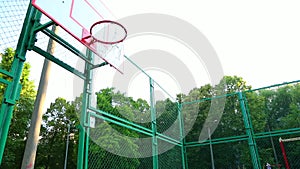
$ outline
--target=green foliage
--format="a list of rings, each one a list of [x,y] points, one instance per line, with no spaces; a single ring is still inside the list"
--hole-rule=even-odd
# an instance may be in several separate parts
[[[256,132],[263,132],[267,123],[267,114],[265,111],[265,100],[264,96],[263,96],[258,93],[253,92],[249,93],[246,93],[247,102],[248,110],[251,116],[252,124],[255,131]]]
[[[210,100],[205,98],[210,98],[217,95],[222,92],[222,88],[228,94],[251,89],[241,77],[233,76],[225,76],[218,85],[214,86],[207,85],[203,86],[198,89],[193,89],[186,98],[189,100],[193,100],[187,97],[199,99],[199,102],[196,102],[190,105],[186,105],[183,109],[185,117],[185,124],[193,120],[191,119],[196,119],[194,124],[187,136],[186,140],[190,142],[197,142],[201,132],[208,132],[207,129],[203,129],[204,123],[208,117],[208,113],[214,113],[214,111],[220,111],[220,108],[211,108],[213,101],[220,104],[222,98]],[[239,100],[236,94],[234,95],[230,95],[225,98],[225,105],[220,121],[211,120],[211,126],[217,125],[216,130],[212,134],[212,139],[237,136],[246,134],[241,110]],[[213,150],[215,158],[215,168],[235,168],[245,166],[251,166],[250,156],[249,155],[249,148],[246,142],[235,142],[235,143],[223,145],[213,145]],[[199,168],[200,163],[202,168],[209,168],[211,167],[209,146],[202,146],[197,148],[190,148],[190,152],[188,151],[189,168]],[[260,114],[261,103],[258,101],[257,107],[251,107],[251,113],[253,110],[253,116],[258,118],[257,121],[253,121],[254,126],[260,126],[265,117],[264,115],[257,115],[256,112]],[[257,94],[248,93],[247,98],[252,101],[258,98]],[[197,113],[190,112],[198,109]],[[230,152],[230,154],[226,154],[226,152]]]
[[[118,126],[118,125],[98,119],[96,122],[96,128],[91,130],[92,141],[94,142],[89,151],[89,156],[96,158],[90,165],[94,166],[97,168],[104,168],[108,166],[112,168],[117,168],[117,166],[122,166],[122,168],[134,169],[140,164],[139,160],[135,158],[128,158],[116,155],[114,151],[122,150],[129,155],[138,157],[138,147],[135,142],[131,138],[138,138],[139,136],[136,132],[126,128]],[[106,88],[108,89],[103,89],[97,93],[97,108],[113,115],[127,119],[131,121],[134,120],[134,113],[136,109],[143,110],[143,106],[147,107],[142,100],[135,101],[131,98],[125,97],[125,95],[118,92],[115,93],[112,88]]]
[[[297,85],[289,85],[282,87],[279,88],[275,90],[264,90],[260,92],[260,95],[264,97],[265,99],[265,111],[267,115],[267,127],[273,130],[292,128],[300,127],[300,118],[299,114],[300,110],[300,84],[295,84]]]
[[[293,84],[270,90],[261,90],[257,92],[245,92],[246,100],[246,108],[250,115],[252,125],[255,133],[294,128],[300,128],[300,122],[299,114],[300,108],[300,84]],[[246,141],[237,141],[233,143],[219,144],[213,145],[213,150],[216,168],[252,168],[249,146]],[[221,140],[227,137],[245,135],[245,129],[239,101],[236,95],[226,96],[226,101],[224,111],[221,119],[217,127],[212,136],[212,139],[217,139]],[[189,105],[184,109],[187,122],[193,112],[188,111],[198,106],[199,110],[195,123],[191,131],[186,137],[187,141],[197,141],[197,137],[200,133],[199,127],[203,126],[204,121],[207,117],[208,107],[210,107],[210,101],[205,101],[205,98],[204,101]],[[282,159],[280,147],[277,142],[278,138],[273,138],[275,149],[272,148],[271,139],[270,137],[263,139],[256,139],[259,151],[260,161],[264,164],[267,162],[275,164],[274,150],[276,152],[279,159],[279,163],[284,164]],[[211,159],[206,157],[202,154],[210,155],[210,149],[206,146],[202,146],[197,148],[192,147],[188,153],[189,168],[199,168],[200,163],[202,168],[210,168],[211,163],[205,163]],[[225,84],[227,92],[232,93],[239,91],[243,91],[251,89],[251,86],[247,86],[245,81],[238,77],[231,77],[225,76],[219,85],[223,85]],[[292,160],[299,155],[298,147],[294,147],[293,149],[289,149],[288,155]],[[192,91],[198,91],[198,94],[185,96],[196,98],[206,94],[208,91],[201,87],[202,91],[195,89]],[[299,134],[286,136],[284,137],[297,137]],[[294,163],[294,168],[300,167],[299,165]],[[231,152],[229,154],[225,152]]]
[[[171,137],[175,137],[172,135],[177,135],[176,139],[179,139],[179,125],[177,121],[176,121],[178,118],[178,106],[176,102],[173,102],[169,99],[167,99],[163,101],[157,101],[156,104],[157,121],[157,131],[160,133],[165,133],[165,131],[168,130],[167,136],[168,135],[171,135]],[[170,128],[174,131],[171,131],[167,129],[170,129]],[[174,125],[176,126],[171,126]]]
[[[291,87],[290,85],[288,90],[291,92],[289,92],[290,104],[286,106],[290,106],[287,109],[289,110],[285,117],[282,118],[282,126],[285,128],[293,128],[300,127],[300,84],[292,86]]]
[[[184,121],[185,129],[186,131],[190,131],[186,137],[187,142],[188,141],[198,141],[201,130],[206,119],[207,118],[211,103],[210,101],[200,101],[202,99],[208,98],[212,97],[213,93],[213,87],[208,84],[199,88],[196,88],[190,91],[189,95],[185,96],[184,100],[194,101],[192,100],[199,100],[199,101],[192,104],[186,105],[184,105],[182,109],[182,113],[184,116]]]
[[[53,104],[52,102],[50,106],[47,110],[43,117],[43,123],[41,131],[41,137],[38,148],[37,157],[36,167],[43,168],[53,169],[58,168],[63,168],[64,164],[66,146],[66,142],[68,134],[68,124],[70,127],[70,133],[74,134],[76,137],[70,138],[68,150],[68,159],[67,164],[68,168],[76,168],[77,151],[78,141],[78,132],[76,127],[79,123],[77,115],[79,110],[75,108],[76,106],[78,99],[73,102],[68,102],[62,98],[57,98]]]
[[[4,70],[9,71],[11,67],[13,60],[13,59],[15,55],[15,50],[12,48],[8,48],[6,49],[5,49],[4,53],[0,55],[1,57],[1,64],[0,68]]]

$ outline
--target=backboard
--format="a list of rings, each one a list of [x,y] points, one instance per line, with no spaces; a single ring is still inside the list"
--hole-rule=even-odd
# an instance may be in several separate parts
[[[123,61],[121,56],[123,56],[123,50],[122,44],[106,45],[99,45],[89,42],[92,40],[86,37],[90,37],[90,29],[93,24],[100,21],[105,20],[114,20],[114,16],[111,12],[101,0],[32,0],[32,5],[52,20],[84,45],[91,50],[97,55],[107,62],[116,69],[122,73],[119,67]],[[116,56],[112,53],[118,53],[119,56]],[[105,51],[102,50],[105,49]]]

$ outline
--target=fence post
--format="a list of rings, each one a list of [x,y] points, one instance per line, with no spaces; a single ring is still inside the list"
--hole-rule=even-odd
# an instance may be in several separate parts
[[[158,150],[157,133],[156,115],[155,103],[154,92],[154,82],[152,78],[149,78],[150,82],[150,99],[151,117],[152,135],[152,153],[153,165],[153,169],[158,169]]]
[[[288,160],[284,146],[283,142],[281,138],[279,138],[280,147],[282,151],[282,155],[283,155],[286,168],[286,169],[290,169],[289,163]]]
[[[180,134],[181,150],[182,166],[183,169],[188,169],[188,166],[186,152],[185,142],[184,125],[184,121],[183,116],[181,111],[182,109],[182,105],[180,101],[179,100],[178,107],[178,115],[180,130]]]
[[[88,149],[89,143],[87,142],[89,139],[85,137],[88,137],[87,133],[87,110],[90,105],[91,93],[91,86],[92,78],[91,80],[92,74],[91,75],[92,69],[92,65],[87,62],[85,62],[85,75],[86,77],[84,83],[82,99],[82,108],[80,116],[79,134],[78,157],[77,169],[89,168],[88,167]],[[92,61],[93,59],[93,55],[91,51],[87,50],[88,61]]]
[[[33,38],[32,31],[35,22],[32,22],[32,19],[36,16],[37,10],[33,8],[31,3],[28,8],[20,36],[11,68],[9,72],[12,81],[8,83],[5,91],[1,106],[0,117],[0,164],[2,163],[2,159],[7,139],[10,124],[12,116],[15,103],[19,96],[21,90],[20,79],[22,72],[23,66],[25,61],[25,57],[27,50],[30,45],[28,40]]]
[[[254,169],[261,169],[261,167],[257,147],[254,136],[253,127],[251,121],[249,112],[247,111],[245,98],[242,92],[238,92],[238,97],[242,113],[243,117],[244,124],[246,131],[247,137],[248,135],[248,141],[250,152],[251,157],[253,166]]]

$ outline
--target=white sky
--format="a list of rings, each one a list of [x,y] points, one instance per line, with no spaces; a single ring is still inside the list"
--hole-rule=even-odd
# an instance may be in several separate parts
[[[300,71],[299,65],[300,51],[300,9],[299,11],[300,1],[294,0],[285,1],[281,0],[254,0],[250,1],[238,0],[215,0],[205,1],[195,0],[191,1],[175,0],[153,0],[149,1],[133,0],[122,1],[118,0],[103,0],[118,19],[124,17],[142,13],[159,13],[166,14],[178,17],[190,23],[199,29],[208,39],[216,51],[222,64],[225,75],[237,75],[243,77],[253,88],[300,79],[299,77]],[[67,98],[71,98],[70,79],[65,78],[64,69],[59,69],[60,73],[56,73],[58,68],[54,66],[51,80],[48,89],[48,102],[53,100],[59,96]],[[43,58],[29,59],[32,66],[33,79],[38,82],[38,75],[40,72]],[[132,45],[129,47],[125,47],[125,52],[133,50]],[[201,85],[202,83],[196,83]]]
[[[299,1],[268,0],[240,1],[242,0],[209,1],[155,0],[148,1],[132,0],[128,1],[108,0],[104,0],[117,17],[121,17],[148,12],[169,14],[185,20],[197,27],[209,40],[217,52],[223,66],[223,69],[226,75],[237,75],[241,76],[250,84],[255,87],[259,87],[270,84],[299,79],[300,68],[298,67],[300,52],[300,24],[299,20],[300,14],[299,5]]]

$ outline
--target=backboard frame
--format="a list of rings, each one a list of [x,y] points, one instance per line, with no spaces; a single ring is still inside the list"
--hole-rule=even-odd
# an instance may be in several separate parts
[[[106,57],[106,52],[100,54],[97,50],[97,46],[95,43],[91,43],[92,37],[91,39],[90,28],[93,24],[102,20],[115,20],[113,14],[101,0],[47,0],[32,0],[32,5],[57,24],[78,41],[80,42],[94,53],[121,73],[123,73],[123,68],[119,67],[123,62],[124,57]],[[122,43],[113,45],[120,45],[119,49],[123,49]],[[115,60],[119,58],[121,60]],[[81,12],[84,11],[84,14]]]

